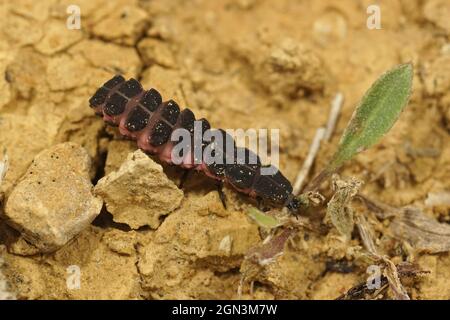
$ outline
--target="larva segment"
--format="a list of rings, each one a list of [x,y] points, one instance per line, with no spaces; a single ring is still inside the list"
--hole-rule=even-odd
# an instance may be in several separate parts
[[[103,87],[110,89],[114,89],[116,87],[120,84],[126,81],[125,80],[122,75],[117,75],[103,84]]]
[[[121,75],[117,75],[103,84],[103,86],[99,88],[91,98],[90,97],[89,103],[91,107],[95,109],[96,114],[101,115],[103,114],[103,108],[105,103],[111,96],[115,91],[121,83],[125,82],[125,80]]]
[[[118,93],[114,93],[108,100],[105,105],[103,109],[104,114],[108,115],[109,116],[117,116],[121,114],[125,111],[127,103],[128,103],[128,99],[124,97]]]
[[[150,117],[150,115],[148,111],[147,111],[142,107],[138,105],[137,105],[128,113],[127,118],[125,125],[126,129],[132,132],[143,130],[147,125],[149,121]]]
[[[246,148],[237,148],[234,139],[222,129],[212,130],[212,135],[217,134],[222,137],[221,142],[214,139],[206,139],[204,133],[212,127],[205,118],[200,119],[202,136],[199,141],[194,141],[198,138],[194,133],[195,116],[190,109],[181,110],[174,100],[163,102],[160,93],[154,89],[144,91],[140,83],[134,79],[126,80],[121,76],[115,76],[96,91],[89,101],[90,106],[95,110],[96,114],[103,115],[104,120],[110,125],[119,125],[119,129],[122,134],[136,140],[140,148],[149,153],[157,155],[164,162],[172,163],[171,152],[173,148],[179,141],[170,140],[173,131],[178,128],[186,129],[190,133],[191,139],[191,149],[188,154],[182,154],[182,166],[186,168],[196,168],[211,177],[229,183],[237,190],[254,197],[259,197],[279,205],[285,205],[292,210],[296,210],[299,206],[297,199],[292,194],[292,185],[277,169],[273,175],[263,175],[261,163],[258,156]],[[221,159],[217,162],[203,162],[206,148],[215,159]],[[196,159],[195,145],[201,145],[201,159]]]
[[[149,141],[152,146],[157,147],[161,146],[169,141],[172,131],[172,127],[164,121],[163,120],[159,120],[155,125],[151,131],[149,138]]]
[[[258,175],[254,181],[252,188],[256,195],[275,203],[282,204],[286,203],[290,196],[292,192],[292,187],[289,181],[282,175],[280,171],[278,171],[272,175]]]
[[[234,164],[226,166],[225,171],[226,178],[229,183],[238,190],[244,192],[248,191],[249,193],[252,186],[253,186],[254,180],[260,173],[261,162],[258,156],[246,148],[236,148],[236,160]]]
[[[141,106],[142,106],[151,112],[155,112],[161,104],[162,102],[162,98],[159,92],[156,90],[152,88],[144,93],[144,94],[139,102]]]
[[[235,150],[236,148],[234,139],[222,129],[212,131],[222,137],[222,138],[217,141],[214,139],[215,135],[213,137],[206,147],[206,153],[211,155],[214,159],[221,159],[217,162],[207,163],[206,166],[209,174],[221,179],[225,178],[225,171],[227,166],[232,164],[235,158]]]
[[[202,140],[198,141],[195,141],[196,137],[194,136],[192,140],[192,144],[191,144],[194,148],[194,150],[192,150],[194,163],[201,163],[203,159],[203,158],[198,158],[196,153],[195,150],[195,145],[201,144],[201,156],[203,157],[203,154],[205,149],[208,145],[210,142],[205,140],[203,135],[203,137],[199,138]],[[202,118],[198,120],[201,124],[201,128],[202,128],[201,132],[203,133],[210,129],[211,129],[210,123],[206,119]]]
[[[180,114],[178,118],[177,123],[175,126],[176,129],[181,128],[179,129],[184,129],[188,131],[191,137],[190,149],[187,154],[184,154],[184,150],[181,149],[179,156],[184,158],[182,163],[190,167],[193,163],[193,153],[192,146],[194,131],[195,115],[191,110],[186,108]],[[173,141],[173,145],[178,144],[182,140],[181,136],[177,141]]]
[[[99,88],[89,101],[91,107],[96,107],[102,105],[106,100],[110,91],[110,90],[104,87],[100,87],[102,88]]]
[[[140,83],[136,80],[132,78],[131,79],[121,84],[118,90],[121,94],[129,99],[130,99],[140,93],[143,89]]]
[[[179,122],[177,127],[180,128],[186,129],[191,135],[191,137],[194,133],[194,128],[195,116],[193,112],[189,109],[186,108],[180,113]]]
[[[172,100],[169,100],[169,101],[163,104],[163,108],[161,114],[163,118],[173,126],[176,124],[180,113],[180,109],[177,103]]]

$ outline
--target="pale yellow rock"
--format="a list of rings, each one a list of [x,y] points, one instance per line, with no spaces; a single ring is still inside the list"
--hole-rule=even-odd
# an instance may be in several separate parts
[[[129,255],[119,254],[112,251],[102,236],[103,230],[90,226],[77,239],[54,254],[50,262],[52,268],[56,270],[52,277],[51,273],[44,273],[45,277],[52,281],[64,280],[59,284],[58,289],[70,299],[140,299],[140,278],[136,268],[136,256],[134,251],[129,251]],[[81,272],[80,283],[80,287],[77,291],[67,287],[67,282],[69,274],[67,270],[68,266],[78,266]],[[125,232],[118,231],[124,239],[128,238],[127,246],[133,247],[134,243],[130,235],[127,236]],[[47,290],[46,295],[52,295]]]
[[[444,29],[448,34],[450,31],[450,18],[449,20],[450,12],[450,5],[449,1],[445,0],[429,0],[424,3],[423,9],[423,13],[426,19],[432,22],[437,26]]]
[[[136,151],[136,144],[134,141],[124,140],[111,140],[108,145],[108,152],[105,165],[105,176],[112,172],[118,170],[122,164],[127,158],[128,154]]]
[[[136,49],[132,47],[119,46],[119,45],[96,40],[84,40],[72,47],[69,51],[73,53],[81,54],[93,67],[104,70],[108,70],[110,74],[102,79],[96,80],[105,82],[111,78],[113,74],[119,73],[127,77],[136,77],[141,68],[142,64]],[[96,86],[100,85],[96,82]]]
[[[33,44],[37,43],[43,36],[44,34],[42,26],[39,22],[19,15],[9,15],[8,18],[4,19],[2,25],[1,30],[4,36],[12,46],[21,46]]]
[[[172,68],[176,66],[173,54],[170,48],[168,43],[160,40],[149,38],[145,38],[138,44],[138,48],[142,58],[147,65],[156,64],[165,67]]]
[[[60,54],[62,55],[55,56],[49,59],[47,66],[47,81],[51,90],[67,90],[82,86],[85,84],[89,75],[86,71],[87,66],[84,60],[80,55],[74,56],[70,56],[66,54]]]
[[[225,298],[230,299],[237,298],[237,287],[240,277],[238,273],[230,274],[225,277],[220,277],[215,274],[211,268],[198,266],[188,259],[182,256],[169,245],[163,245],[152,243],[144,248],[137,265],[141,276],[141,284],[143,289],[152,299],[221,299]]]
[[[447,300],[450,299],[450,271],[449,267],[450,257],[447,253],[443,255],[424,255],[419,257],[417,262],[423,271],[424,270],[431,272],[421,278],[419,285],[414,288],[411,298],[420,300],[425,299]]]
[[[148,225],[152,228],[158,228],[160,224],[160,217],[169,214],[179,206],[183,197],[183,193],[164,173],[162,167],[151,159],[141,151],[137,150],[129,156],[119,169],[100,179],[95,188],[95,193],[104,199],[108,210],[113,215],[114,221],[127,224],[134,229]]]
[[[142,279],[142,287],[154,299],[213,299],[226,298],[231,299],[237,297],[237,285],[240,280],[240,274],[231,272],[225,277],[217,276],[222,272],[226,272],[239,266],[248,250],[260,241],[258,227],[250,222],[244,214],[236,212],[231,212],[225,217],[220,217],[214,214],[198,215],[198,206],[191,206],[186,210],[178,210],[165,219],[163,223],[153,235],[153,241],[139,247],[140,258],[138,266]],[[209,202],[211,201],[199,198],[198,202]]]
[[[36,154],[52,144],[55,134],[56,136],[55,128],[59,126],[58,120],[45,119],[41,117],[32,117],[16,114],[3,114],[0,123],[0,145],[7,150],[9,158],[9,169],[1,186],[0,189],[7,193],[16,182],[25,172]]]
[[[350,289],[354,286],[364,281],[365,279],[354,273],[350,273],[344,274],[333,272],[327,272],[322,279],[321,277],[318,282],[314,284],[311,295],[309,298],[313,300],[334,300],[341,295],[346,293]]]
[[[326,270],[326,265],[324,261],[318,258],[323,254],[323,237],[312,233],[308,235],[307,239],[304,238],[304,233],[300,231],[299,236],[291,236],[290,240],[286,243],[282,254],[276,257],[273,261],[262,266],[251,260],[253,259],[246,259],[241,265],[240,272],[246,275],[246,282],[257,281],[269,285],[272,289],[275,299],[308,299],[308,289],[323,275]]]
[[[47,82],[45,81],[46,73],[46,62],[44,57],[33,49],[34,48],[26,47],[15,52],[15,54],[7,66],[6,71],[7,78],[11,88],[17,90],[21,96],[27,99],[31,98],[32,94],[37,92],[45,94],[47,91]]]
[[[48,18],[49,12],[50,7],[53,1],[41,1],[38,6],[34,0],[21,0],[19,1],[9,2],[10,7],[10,11],[15,13],[18,16],[26,17],[29,21],[44,21]]]
[[[307,91],[317,91],[319,92],[323,90],[329,77],[321,57],[305,43],[298,42],[291,38],[273,39],[264,39],[262,35],[258,38],[245,36],[244,38],[239,37],[232,45],[237,55],[247,61],[251,70],[251,75],[254,82],[260,85],[266,90],[272,94],[281,98],[301,96]],[[249,48],[256,46],[261,49],[256,51]],[[266,43],[268,41],[272,43],[268,46]]]
[[[333,10],[328,10],[321,15],[314,23],[313,28],[314,36],[318,43],[324,46],[335,43],[344,39],[347,35],[347,21],[344,15],[342,15],[339,11]]]
[[[68,29],[66,25],[66,20],[59,20],[53,19],[47,21],[44,26],[45,34],[39,42],[35,44],[35,48],[41,53],[49,55],[59,52],[69,47],[82,39],[83,35],[81,30],[73,29]]]
[[[92,111],[86,105],[87,97],[84,97],[79,106],[69,111],[66,110],[70,108],[68,101],[58,106],[57,111],[60,112],[64,112],[64,107],[66,107],[65,119],[60,125],[56,139],[57,142],[71,141],[79,144],[85,148],[91,158],[92,158],[94,165],[91,169],[91,174],[94,174],[98,163],[99,143],[99,136],[104,128],[104,122],[100,120],[92,114]],[[89,116],[88,116],[83,112],[87,109]]]
[[[445,54],[438,57],[430,62],[426,63],[423,74],[424,80],[425,89],[429,95],[436,95],[438,96],[446,94],[450,88],[450,54]]]
[[[154,65],[143,72],[141,82],[144,88],[156,88],[161,94],[163,99],[172,99],[176,101],[180,106],[187,105],[185,99],[181,90],[182,78],[179,72],[175,70],[166,69],[158,65]]]
[[[0,221],[0,243],[5,244],[8,252],[15,255],[24,256],[37,255],[40,251],[40,250],[25,240],[23,236],[19,232],[8,225],[5,222],[1,223]]]
[[[9,246],[8,251],[9,252],[16,255],[23,256],[30,256],[35,255],[40,253],[40,249],[34,246],[29,243],[21,236],[13,243]]]
[[[93,34],[97,36],[120,44],[133,45],[136,41],[139,35],[143,32],[148,20],[148,16],[147,13],[132,2],[124,2],[118,3],[117,7],[102,19],[97,22],[92,29]]]
[[[13,190],[7,200],[5,208],[5,214],[8,224],[21,232],[25,239],[44,252],[49,252],[60,248],[86,228],[100,212],[102,205],[101,199],[94,196],[91,191],[92,185],[89,179],[90,159],[86,151],[78,145],[73,143],[62,143],[47,149],[37,155],[23,177]]]
[[[202,197],[199,201],[195,201],[192,205],[192,210],[196,212],[197,214],[201,215],[205,215],[214,214],[223,217],[227,216],[231,213],[225,209],[220,199],[219,193],[215,190],[208,193]]]
[[[135,266],[137,257],[134,253],[130,255],[117,254],[110,249],[103,236],[107,232],[97,227],[90,226],[74,240],[56,252],[46,255],[46,263],[42,264],[40,256],[19,259],[12,255],[5,256],[6,263],[4,270],[5,276],[9,279],[10,284],[19,299],[140,299],[140,279]],[[125,238],[127,232],[117,232],[122,233]],[[128,243],[132,246],[133,242]]]
[[[135,254],[136,250],[134,246],[136,238],[135,231],[128,232],[124,232],[116,229],[112,229],[108,231],[103,235],[102,241],[107,244],[108,248],[112,251],[119,254],[129,256]]]
[[[192,207],[189,211],[178,211],[167,218],[155,234],[155,242],[162,243],[170,243],[186,255],[191,256],[193,260],[200,259],[209,259],[214,260],[218,258],[241,258],[246,254],[250,247],[260,242],[258,226],[250,221],[245,214],[238,212],[231,212],[225,217],[220,217],[214,214],[204,215],[198,215],[196,207]],[[223,262],[222,268],[231,268],[235,261],[230,261],[229,263]]]
[[[68,15],[67,8],[72,5],[75,5],[79,7],[81,12],[81,27],[84,28],[91,23],[91,19],[92,15],[99,11],[99,8],[103,9],[109,4],[111,7],[115,4],[111,1],[105,0],[99,0],[95,1],[89,0],[59,0],[51,4],[50,11],[51,16],[63,19],[67,19]]]
[[[1,252],[3,248],[0,247],[0,301],[3,300],[14,300],[16,297],[14,293],[10,290],[8,281],[2,272],[2,268],[4,263],[4,261],[1,255]]]
[[[7,80],[6,72],[9,61],[12,57],[12,55],[8,55],[7,53],[1,52],[0,53],[0,74],[5,74],[5,77],[0,77],[0,110],[1,110],[3,106],[10,102],[11,98],[11,87],[8,81]]]

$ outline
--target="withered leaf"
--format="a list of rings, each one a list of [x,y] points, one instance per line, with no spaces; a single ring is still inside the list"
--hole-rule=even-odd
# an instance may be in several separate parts
[[[339,180],[335,175],[333,178],[333,187],[335,191],[334,195],[327,205],[327,215],[333,224],[342,235],[343,235],[349,240],[354,226],[352,209],[347,206],[351,200],[357,193],[361,185],[361,182],[353,178],[348,181]]]
[[[373,289],[369,289],[366,282],[360,283],[350,289],[344,294],[338,297],[337,300],[345,300],[368,299],[372,299],[377,298],[373,295],[384,291],[388,288],[389,284],[387,277],[384,274],[381,279],[380,288],[379,290]],[[414,278],[430,272],[422,270],[418,265],[407,262],[403,262],[395,266],[397,270],[397,277],[402,278]]]
[[[365,248],[370,254],[378,256],[378,251],[375,244],[375,238],[374,233],[371,226],[370,225],[364,215],[359,215],[355,217],[355,221],[357,225],[360,236]]]
[[[292,234],[297,230],[289,228],[285,228],[281,233],[273,237],[267,241],[249,250],[245,258],[252,260],[256,262],[260,265],[266,265],[274,261],[276,257],[282,254],[286,242]]]
[[[400,214],[395,217],[390,226],[393,232],[394,236],[411,244],[416,250],[431,253],[446,252],[450,250],[450,226],[446,224],[440,223],[434,219],[425,215],[420,209],[413,207],[405,207]]]
[[[396,300],[410,300],[410,298],[407,293],[400,280],[400,278],[398,270],[396,266],[392,261],[388,259],[384,259],[384,263],[386,264],[386,267],[384,271],[384,274],[388,281],[390,287],[393,293]]]

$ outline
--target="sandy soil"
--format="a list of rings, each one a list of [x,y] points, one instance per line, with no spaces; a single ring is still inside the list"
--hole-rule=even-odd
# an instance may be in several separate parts
[[[41,199],[19,206],[12,199],[33,197],[40,187],[27,188],[33,158],[39,163],[38,180],[47,183],[62,183],[53,188],[59,211],[81,195],[93,203],[99,198],[124,200],[106,203],[99,216],[84,215],[81,232],[56,251],[45,244],[33,242],[34,225],[12,228],[2,221],[0,232],[0,289],[20,299],[178,299],[236,299],[242,276],[241,269],[246,253],[266,236],[246,215],[247,208],[255,203],[227,188],[225,192],[230,203],[228,210],[222,208],[213,183],[196,173],[188,180],[182,192],[175,187],[182,172],[166,165],[163,173],[153,161],[142,158],[131,142],[122,140],[115,129],[106,127],[88,106],[88,100],[98,86],[117,72],[141,80],[146,88],[156,87],[166,99],[171,98],[192,109],[198,118],[206,117],[215,128],[280,128],[280,168],[292,182],[305,158],[317,128],[326,124],[331,102],[337,92],[342,92],[345,100],[335,133],[330,141],[322,144],[311,177],[326,164],[359,99],[380,74],[400,63],[411,61],[415,67],[414,90],[410,103],[391,132],[377,146],[358,156],[342,170],[342,177],[353,176],[364,181],[363,194],[396,207],[412,205],[422,208],[427,216],[444,223],[450,222],[450,204],[425,200],[450,192],[450,3],[445,0],[414,0],[380,1],[382,30],[368,30],[366,9],[374,1],[299,1],[279,0],[168,1],[46,0],[36,4],[33,0],[0,1],[0,148],[6,148],[11,165],[2,186],[3,220],[8,220],[8,209],[15,214],[25,209],[34,212],[48,203]],[[332,228],[324,234],[310,230],[300,230],[286,246],[284,254],[244,279],[241,296],[246,299],[334,299],[366,278],[367,262],[361,259],[362,244],[356,232],[350,242],[343,242]],[[450,299],[450,258],[446,252],[431,254],[419,253],[389,233],[389,220],[379,221],[369,212],[380,245],[395,263],[407,260],[416,262],[429,274],[403,284],[413,299]],[[95,196],[82,194],[73,196],[61,173],[74,169],[45,156],[56,144],[69,141],[84,148],[91,160],[82,162],[77,182],[94,189]],[[81,30],[69,30],[66,26],[68,4],[78,4],[81,9]],[[71,266],[79,266],[81,286],[75,288],[68,283],[73,280]],[[151,218],[142,218],[142,208],[156,202]],[[57,228],[66,221],[50,221],[48,226]],[[63,150],[60,157],[70,159],[72,150]],[[97,187],[98,180],[107,175],[109,180]],[[316,218],[321,219],[324,211],[317,210]],[[152,167],[147,176],[144,169],[147,165]],[[80,178],[88,175],[93,184]]]

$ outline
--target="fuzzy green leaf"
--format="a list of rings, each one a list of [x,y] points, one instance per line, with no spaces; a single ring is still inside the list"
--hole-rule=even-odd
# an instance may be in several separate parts
[[[400,65],[382,75],[365,94],[355,111],[341,139],[338,149],[327,168],[328,173],[337,170],[345,161],[350,160],[353,156],[377,143],[389,130],[397,120],[402,110],[406,106],[410,96],[412,86],[413,70],[412,64],[409,63]]]
[[[249,216],[260,226],[268,229],[272,229],[282,225],[282,223],[272,216],[264,213],[260,211],[255,208],[251,208],[248,213]]]

